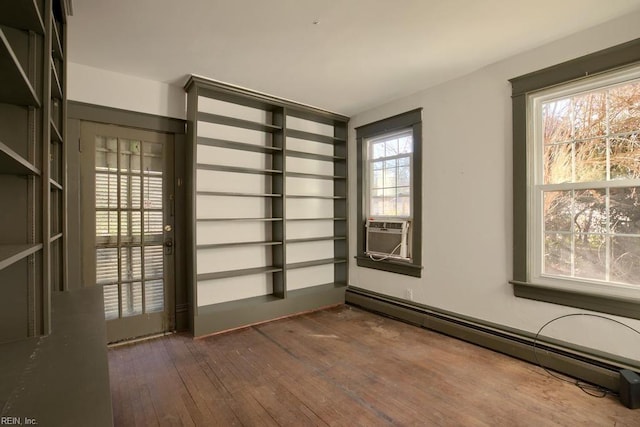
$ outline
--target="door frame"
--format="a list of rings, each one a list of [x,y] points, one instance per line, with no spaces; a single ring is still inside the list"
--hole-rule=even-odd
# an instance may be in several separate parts
[[[82,154],[80,135],[81,121],[87,121],[104,124],[109,124],[137,129],[172,134],[174,141],[174,204],[175,208],[174,227],[174,268],[175,286],[174,307],[167,307],[167,311],[173,309],[174,328],[179,331],[189,330],[189,298],[185,272],[186,261],[184,248],[186,239],[185,202],[186,193],[184,181],[185,166],[186,120],[165,117],[149,114],[73,101],[68,101],[67,129],[68,141],[78,141],[77,146],[68,146],[67,155],[69,196],[67,200],[67,209],[69,217],[69,277],[67,289],[83,288],[92,285],[83,281],[83,257],[92,255],[83,255],[82,244],[84,238],[82,228],[82,197],[80,192],[82,179],[80,158]]]

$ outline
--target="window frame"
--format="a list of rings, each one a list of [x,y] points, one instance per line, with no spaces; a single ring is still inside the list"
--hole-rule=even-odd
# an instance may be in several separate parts
[[[367,217],[375,217],[371,212],[371,202],[372,198],[371,194],[372,186],[372,177],[371,172],[373,163],[381,161],[392,160],[398,160],[402,158],[409,158],[410,178],[409,188],[410,194],[410,203],[409,214],[405,216],[401,215],[375,215],[376,218],[394,220],[407,220],[412,221],[413,213],[413,169],[414,165],[413,158],[413,132],[411,128],[390,132],[379,136],[364,139],[365,149],[367,155],[365,160],[366,164],[365,176],[366,196],[365,213]],[[393,156],[385,156],[374,159],[371,152],[371,145],[383,141],[387,141],[410,133],[412,140],[412,150],[408,153],[399,153]],[[397,189],[401,187],[397,185],[395,187],[397,195]],[[383,189],[392,187],[383,187]]]
[[[579,81],[627,67],[640,64],[640,38],[572,60],[509,80],[512,86],[513,144],[513,278],[510,282],[513,286],[515,296],[632,318],[640,320],[640,299],[625,293],[611,291],[611,288],[600,291],[570,287],[560,287],[547,283],[534,282],[532,271],[530,251],[532,237],[530,233],[531,221],[529,196],[531,198],[529,163],[532,159],[527,142],[531,112],[529,101],[531,93],[557,86]]]
[[[355,257],[358,266],[380,270],[416,277],[421,277],[422,268],[421,264],[422,256],[421,244],[422,236],[422,120],[422,107],[398,115],[364,125],[356,128],[357,160],[357,253]],[[370,163],[368,157],[368,141],[398,132],[411,130],[413,143],[411,166],[411,224],[409,233],[411,261],[392,259],[374,261],[365,255],[366,240],[365,227],[368,211],[369,195],[368,170]],[[404,219],[406,217],[392,217]]]

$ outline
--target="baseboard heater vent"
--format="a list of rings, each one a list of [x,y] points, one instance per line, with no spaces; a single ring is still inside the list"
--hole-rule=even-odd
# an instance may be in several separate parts
[[[618,364],[614,361],[602,360],[592,355],[551,343],[538,341],[535,346],[537,355],[534,357],[534,335],[514,330],[507,330],[470,318],[463,318],[454,314],[387,296],[351,286],[346,291],[346,303],[431,330],[438,332],[536,364],[540,364],[548,368],[619,393],[622,384],[620,370],[625,369],[637,371],[637,366]]]

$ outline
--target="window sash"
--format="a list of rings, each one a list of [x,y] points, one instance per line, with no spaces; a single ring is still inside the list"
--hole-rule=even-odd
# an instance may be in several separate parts
[[[413,182],[414,172],[413,153],[414,149],[413,144],[413,133],[412,129],[404,129],[402,130],[371,138],[366,140],[367,166],[365,174],[366,188],[366,201],[365,208],[367,217],[407,219],[411,219],[413,215]],[[402,138],[407,137],[411,138],[411,146],[409,151],[395,154],[388,156],[382,156],[374,157],[373,148],[375,144],[385,143],[392,140]],[[386,185],[385,180],[384,171],[389,168],[376,169],[383,171],[382,182],[380,186],[376,184],[374,176],[374,165],[378,163],[384,163],[388,161],[396,161],[395,169],[396,173],[394,185]],[[407,215],[402,215],[398,207],[401,189],[408,187],[409,211]],[[395,214],[387,215],[384,212],[386,199],[385,190],[395,193]],[[407,185],[399,185],[398,171],[402,167],[409,167],[409,179]],[[382,208],[383,214],[373,213],[373,205],[376,200],[382,201]],[[408,159],[408,165],[400,165],[400,160]],[[374,196],[374,190],[382,191],[382,196]]]
[[[600,280],[551,274],[544,271],[545,227],[544,208],[543,199],[545,192],[558,191],[605,190],[607,197],[610,189],[640,186],[640,179],[619,179],[611,180],[609,174],[609,140],[620,136],[633,134],[638,132],[607,133],[598,137],[606,141],[607,151],[606,157],[607,169],[606,177],[599,181],[577,182],[568,182],[544,184],[544,148],[553,145],[580,143],[579,139],[572,139],[554,144],[544,144],[543,138],[542,107],[544,103],[621,85],[640,78],[640,67],[623,70],[565,85],[560,88],[553,88],[528,94],[527,135],[529,142],[527,146],[527,173],[529,181],[527,202],[529,206],[527,260],[528,258],[527,281],[577,292],[588,292],[625,298],[638,298],[639,286],[609,281],[609,259],[606,260],[606,280]],[[622,233],[611,233],[609,225],[609,210],[607,205],[606,213],[607,227],[606,238],[628,236]],[[572,165],[572,179],[575,179],[575,165]],[[572,224],[572,229],[569,235],[573,238],[576,234]],[[576,257],[572,245],[571,256]],[[607,258],[609,253],[607,240]]]

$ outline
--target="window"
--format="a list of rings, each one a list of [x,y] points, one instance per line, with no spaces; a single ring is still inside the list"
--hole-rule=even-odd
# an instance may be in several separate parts
[[[412,130],[406,130],[401,132],[370,139],[367,141],[368,165],[368,203],[367,218],[379,218],[386,217],[411,219],[411,175],[413,145]]]
[[[636,318],[640,318],[640,309],[637,302],[640,298],[640,66],[631,64],[640,59],[640,41],[635,41],[620,46],[512,80],[514,125],[514,281],[514,293],[518,296]]]
[[[358,191],[361,196],[358,200],[359,223],[358,228],[358,252],[356,257],[359,266],[367,267],[419,277],[421,273],[421,153],[421,108],[360,127],[356,129],[358,149]],[[367,219],[405,220],[409,221],[408,233],[410,234],[407,260],[403,260],[391,258],[374,261],[365,255],[366,241],[365,229]]]

